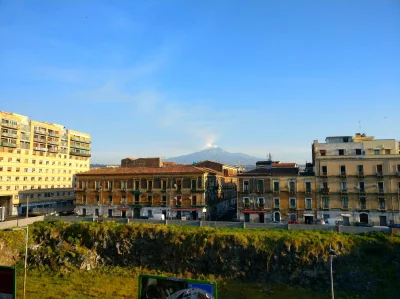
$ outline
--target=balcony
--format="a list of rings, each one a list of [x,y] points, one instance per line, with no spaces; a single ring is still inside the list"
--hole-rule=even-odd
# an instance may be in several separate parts
[[[346,178],[347,176],[346,172],[341,172],[339,176],[342,178]]]
[[[54,148],[48,148],[48,152],[57,153],[59,152],[59,150]]]
[[[15,139],[17,138],[17,134],[13,133],[3,132],[1,132],[1,136],[9,137],[11,138],[15,138]]]
[[[89,140],[85,140],[80,138],[74,137],[71,136],[70,140],[73,141],[79,142],[86,143],[90,144],[92,142]]]
[[[34,129],[34,133],[42,135],[46,135],[46,130]]]
[[[84,152],[70,151],[70,154],[73,155],[87,157],[91,157],[91,154],[88,152]]]
[[[2,127],[12,128],[14,129],[18,129],[18,124],[14,124],[10,122],[2,121],[1,124]]]
[[[365,176],[363,171],[359,171],[358,173],[358,177],[360,178],[364,178]]]
[[[341,189],[341,191],[340,191],[342,195],[343,195],[348,193],[347,189]]]
[[[359,194],[361,195],[365,195],[366,194],[366,190],[363,188],[361,189],[359,189]]]
[[[312,193],[311,189],[306,189],[305,192],[307,194],[311,194]]]
[[[376,176],[380,178],[383,177],[383,172],[379,171],[376,173]]]
[[[296,190],[294,189],[289,189],[289,193],[291,194],[295,194],[296,192]]]
[[[50,144],[54,144],[58,145],[60,143],[56,140],[49,140],[46,142]]]
[[[329,188],[321,188],[320,191],[322,194],[329,194]]]
[[[327,172],[322,172],[321,177],[323,178],[327,178]]]
[[[75,148],[85,150],[90,150],[90,148],[89,147],[85,147],[80,145],[71,144],[70,146],[71,148]]]
[[[30,141],[30,135],[22,134],[21,133],[20,139],[23,141]]]
[[[383,195],[384,193],[384,189],[378,189],[378,193],[379,195]]]
[[[274,188],[273,193],[279,193],[281,191],[279,189],[275,189]]]
[[[49,136],[54,137],[60,137],[60,134],[55,132],[50,132],[49,130],[48,134]]]
[[[34,147],[34,150],[41,151],[46,151],[47,153],[48,149],[44,147]]]
[[[362,210],[366,210],[367,209],[365,201],[364,203],[360,203],[360,209]]]
[[[6,147],[17,147],[17,144],[16,143],[6,142],[1,142],[0,145]]]
[[[33,138],[34,141],[40,143],[46,143],[46,139],[37,138]]]

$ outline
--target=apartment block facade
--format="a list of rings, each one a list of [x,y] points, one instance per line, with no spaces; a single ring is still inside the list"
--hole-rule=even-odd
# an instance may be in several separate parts
[[[164,214],[166,218],[183,218],[197,220],[205,217],[207,212],[207,202],[215,200],[213,191],[216,185],[216,172],[211,170],[189,165],[169,165],[157,167],[130,167],[94,169],[77,175],[76,200],[78,215],[90,215],[96,217],[131,217],[135,218],[146,217],[152,218],[154,214]]]
[[[256,169],[238,174],[239,181],[238,186],[238,217],[241,221],[248,222],[257,222],[259,223],[289,221],[300,221],[311,224],[317,220],[317,208],[315,188],[315,177],[312,169],[312,165],[308,165],[305,171],[301,172],[297,164],[293,163],[283,163],[270,161],[257,161]]]
[[[67,129],[63,126],[56,124],[31,120],[26,116],[0,111],[0,132],[1,136],[0,149],[0,206],[5,207],[7,215],[17,215],[19,205],[24,203],[24,199],[19,198],[19,191],[39,189],[68,188],[73,187],[73,176],[77,173],[90,169],[91,143],[90,134]]]
[[[327,137],[324,144],[315,140],[312,146],[313,163],[315,169],[318,191],[318,218],[342,218],[344,224],[359,222],[385,226],[394,223],[399,223],[400,201],[400,162],[399,141],[392,139],[375,139],[371,136],[358,133],[354,136],[339,136]]]

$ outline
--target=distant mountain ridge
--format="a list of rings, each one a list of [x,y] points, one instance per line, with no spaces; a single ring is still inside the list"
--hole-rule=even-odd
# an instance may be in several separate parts
[[[233,153],[226,151],[219,147],[213,147],[200,151],[185,155],[178,156],[165,159],[165,161],[170,162],[175,162],[179,164],[189,164],[206,160],[210,160],[221,163],[231,165],[239,165],[243,166],[247,165],[251,165],[255,167],[255,162],[262,160],[267,160],[264,158],[257,158],[246,154],[240,153]]]

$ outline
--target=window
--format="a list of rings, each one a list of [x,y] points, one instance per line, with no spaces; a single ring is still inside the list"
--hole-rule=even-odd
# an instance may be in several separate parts
[[[176,183],[176,189],[180,190],[182,187],[182,180],[177,180]]]
[[[347,209],[348,207],[348,197],[342,197],[341,202],[342,200],[342,208],[343,208]]]
[[[196,190],[196,180],[191,180],[191,188],[192,190]],[[164,180],[163,182],[165,182]]]
[[[347,183],[345,182],[341,182],[341,191],[347,191]]]
[[[264,188],[263,187],[263,180],[257,180],[257,188],[258,192],[263,192]]]
[[[275,192],[279,192],[280,188],[279,190],[279,181],[274,181],[273,184],[273,191]]]
[[[363,175],[364,174],[364,170],[363,165],[358,165],[357,167],[358,173],[359,175]]]
[[[264,208],[264,199],[265,198],[261,197],[259,198],[258,199],[258,204],[260,208]]]
[[[112,204],[112,196],[108,196],[108,200],[109,204]]]
[[[342,175],[346,175],[346,167],[347,166],[343,165],[341,166],[340,167],[340,174]]]
[[[126,203],[126,197],[122,197],[121,202],[124,206]]]
[[[113,181],[108,181],[108,189],[111,190],[112,190],[113,185]]]
[[[374,151],[374,155],[379,155],[380,154],[380,150],[379,149],[375,149]]]
[[[293,193],[296,191],[295,188],[296,190],[295,186],[295,182],[294,180],[290,180],[289,183],[289,192]]]
[[[322,166],[322,175],[327,175],[327,166]]]
[[[384,210],[385,210],[385,199],[384,198],[380,198],[379,201],[379,209]]]
[[[177,197],[176,201],[176,205],[180,206],[182,203],[182,196],[181,195],[177,195],[176,199]]]
[[[365,192],[365,183],[363,182],[359,182],[359,191],[361,192]]]
[[[338,151],[338,155],[343,156],[345,152],[345,150],[343,149],[339,149]]]
[[[400,173],[400,164],[398,164],[397,167],[397,172]]]
[[[391,154],[391,150],[389,149],[385,149],[385,153],[386,155],[390,155]]]
[[[167,188],[167,182],[168,181],[164,180],[161,182],[161,186],[162,190],[166,190]],[[193,185],[192,188],[193,190]]]
[[[377,171],[378,174],[382,174],[383,170],[383,165],[379,164],[381,165],[377,165],[376,167]]]
[[[95,181],[95,189],[99,189],[100,187],[100,181]],[[65,182],[65,178],[64,176],[64,180]]]
[[[290,204],[290,208],[293,209],[297,208],[296,207],[296,198],[290,198],[289,200]]]
[[[153,188],[153,181],[149,180],[148,182],[147,180],[147,190],[152,190]],[[180,189],[181,189],[180,185],[179,188],[178,187],[178,183],[177,185],[177,189]]]
[[[305,201],[306,208],[307,210],[311,210],[312,208],[312,199],[310,198],[306,198]]]
[[[197,205],[197,197],[198,196],[194,195],[192,197],[192,205]]]
[[[304,190],[308,193],[311,193],[311,182],[308,181],[304,183],[307,184],[305,186],[306,190]]]
[[[382,182],[378,182],[377,185],[378,191],[379,193],[383,193],[384,191],[384,183]]]
[[[326,156],[326,150],[320,150],[320,155],[322,156]]]
[[[276,208],[280,208],[280,199],[278,198],[274,198],[274,207]]]
[[[243,191],[249,191],[249,181],[244,181],[243,184]]]
[[[329,197],[323,197],[322,200],[323,204],[323,208],[325,209],[329,209]]]
[[[122,181],[121,184],[121,188],[122,190],[126,190],[126,185],[127,187],[126,182],[127,181]]]
[[[162,204],[165,205],[166,205],[167,197],[168,196],[164,195],[162,197]]]

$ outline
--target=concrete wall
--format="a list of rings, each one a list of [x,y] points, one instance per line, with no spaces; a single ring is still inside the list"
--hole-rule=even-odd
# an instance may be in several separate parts
[[[44,220],[44,216],[40,216],[36,217],[32,217],[13,220],[2,222],[0,222],[0,229],[4,229],[16,227],[21,227],[26,226],[38,221],[42,221]]]

